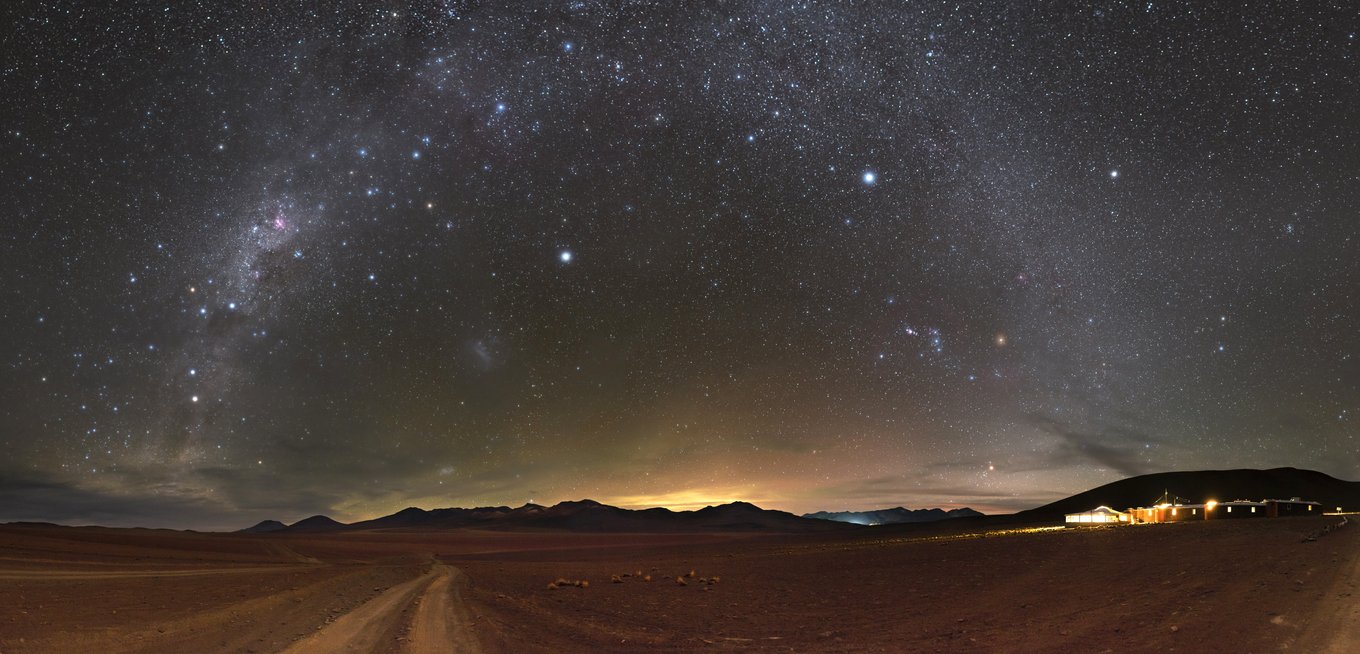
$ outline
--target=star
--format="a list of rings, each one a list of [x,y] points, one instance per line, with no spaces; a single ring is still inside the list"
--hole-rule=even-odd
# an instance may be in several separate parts
[[[559,260],[563,263],[571,263],[574,256],[571,250],[564,250],[560,251],[558,256]]]
[[[863,183],[870,186],[875,185],[878,179],[877,173],[873,171],[864,171],[861,178]]]

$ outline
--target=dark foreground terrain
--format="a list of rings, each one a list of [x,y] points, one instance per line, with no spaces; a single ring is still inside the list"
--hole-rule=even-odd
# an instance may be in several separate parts
[[[980,524],[870,528],[847,533],[782,536],[739,534],[650,535],[455,531],[371,531],[330,534],[222,534],[33,526],[0,526],[0,652],[335,652],[789,651],[878,652],[950,651],[1129,652],[1360,652],[1360,527],[1353,523],[1306,543],[1303,538],[1342,517],[1288,518],[1068,530]],[[590,586],[547,587],[558,578]]]

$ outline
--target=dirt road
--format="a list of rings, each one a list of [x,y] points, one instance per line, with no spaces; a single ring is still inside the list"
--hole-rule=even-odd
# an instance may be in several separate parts
[[[328,626],[285,650],[286,654],[299,654],[323,652],[369,652],[379,649],[379,645],[399,632],[406,609],[416,602],[418,607],[411,626],[410,638],[404,641],[403,651],[420,654],[479,652],[480,647],[470,628],[470,620],[461,593],[467,582],[466,577],[455,568],[435,562],[426,574],[388,589],[377,597],[340,617]]]
[[[437,563],[431,571],[438,576],[421,598],[405,651],[415,654],[475,653],[480,651],[480,646],[471,629],[471,617],[461,594],[468,585],[468,578],[458,569]]]
[[[1295,650],[1323,654],[1349,654],[1360,651],[1360,555],[1355,554],[1360,528],[1354,516],[1350,516],[1345,531],[1341,531],[1320,540],[1319,547],[1330,546],[1349,553],[1349,562],[1339,557],[1336,579],[1327,590],[1314,615],[1308,622],[1303,636]]]

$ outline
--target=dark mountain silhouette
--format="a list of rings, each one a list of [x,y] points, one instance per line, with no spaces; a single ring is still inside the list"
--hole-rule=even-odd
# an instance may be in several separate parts
[[[515,508],[506,507],[450,508],[427,510],[411,507],[390,515],[349,524],[340,523],[323,516],[313,516],[282,529],[281,533],[355,531],[360,530],[393,530],[477,528],[504,530],[524,530],[545,529],[590,532],[642,532],[763,531],[785,533],[822,532],[855,527],[849,524],[804,518],[787,512],[763,509],[743,501],[708,507],[694,511],[673,511],[663,508],[631,510],[587,500],[561,502],[550,507],[528,504]]]
[[[282,532],[322,532],[339,530],[346,525],[323,515],[315,515],[296,522],[279,531]]]
[[[253,526],[244,529],[238,530],[238,533],[267,533],[285,529],[288,527],[284,523],[274,520],[264,520]]]
[[[1247,469],[1154,473],[1120,480],[1046,505],[1018,513],[1017,517],[1045,520],[1061,519],[1063,514],[1089,510],[1102,505],[1121,510],[1132,507],[1153,505],[1165,492],[1182,499],[1187,503],[1199,503],[1209,500],[1226,501],[1238,499],[1254,500],[1300,498],[1320,502],[1327,511],[1340,506],[1350,510],[1360,509],[1360,483],[1340,480],[1320,472],[1286,467],[1265,470]]]
[[[952,509],[947,511],[937,508],[913,510],[898,506],[894,508],[856,512],[834,512],[822,511],[806,514],[801,517],[865,525],[876,525],[929,522],[957,518],[982,516],[983,514],[969,508]]]

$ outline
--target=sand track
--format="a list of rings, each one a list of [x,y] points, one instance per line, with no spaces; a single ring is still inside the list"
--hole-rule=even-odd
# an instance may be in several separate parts
[[[1321,540],[1318,547],[1329,546],[1339,548],[1350,553],[1348,561],[1337,561],[1342,566],[1337,569],[1334,581],[1324,593],[1324,597],[1307,623],[1302,637],[1295,651],[1314,652],[1321,654],[1350,654],[1360,651],[1360,556],[1357,552],[1356,543],[1360,538],[1356,533],[1360,527],[1353,519],[1347,526],[1348,532],[1339,532]]]
[[[426,574],[393,587],[355,609],[341,616],[328,626],[285,649],[286,654],[301,654],[318,652],[369,652],[377,650],[384,639],[400,627],[405,610],[414,603],[418,605],[410,630],[411,637],[405,641],[403,651],[420,654],[479,652],[480,648],[471,628],[469,613],[462,599],[462,590],[468,583],[466,577],[455,568],[435,562]]]
[[[467,577],[458,569],[442,564],[436,564],[431,572],[438,576],[421,598],[404,651],[414,654],[473,653],[481,651],[480,645],[471,628],[471,617],[463,598],[463,591],[469,584]]]

